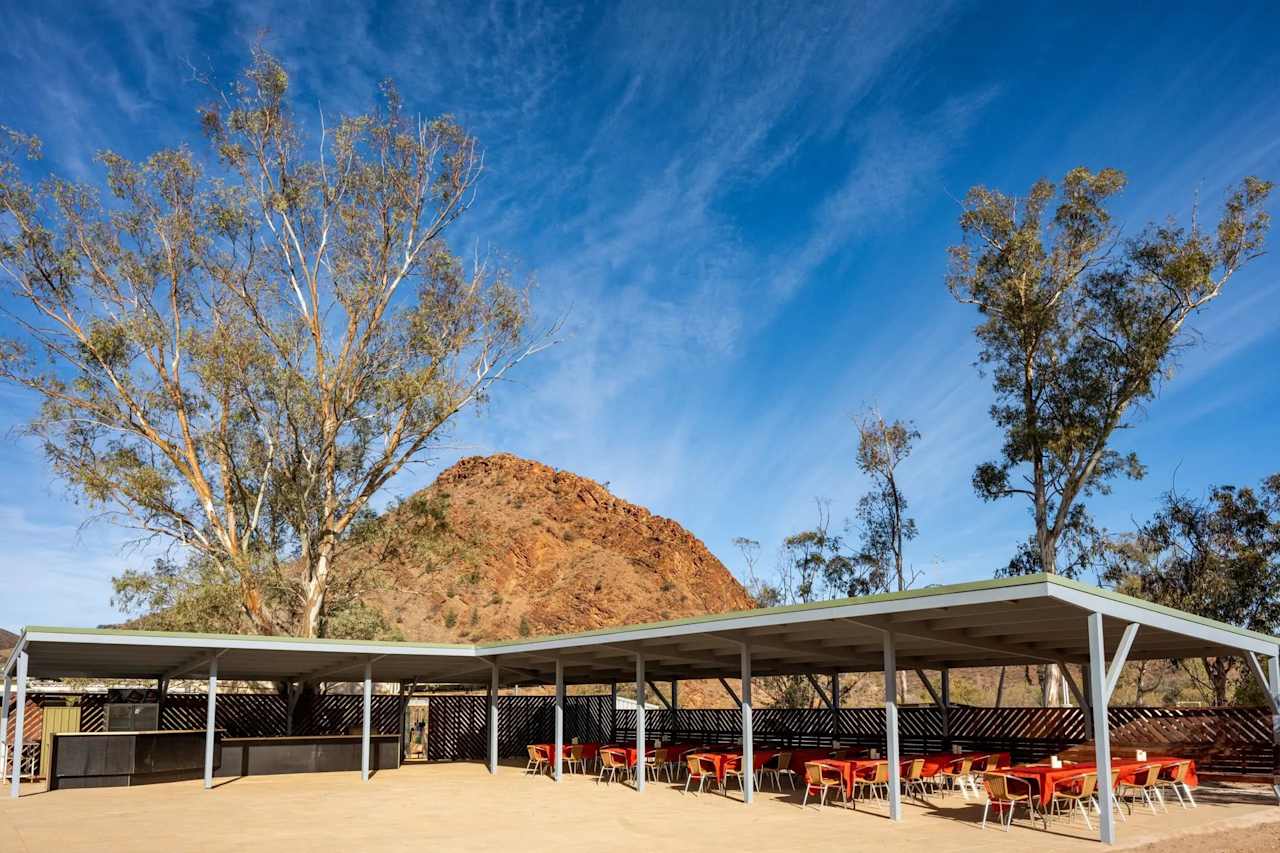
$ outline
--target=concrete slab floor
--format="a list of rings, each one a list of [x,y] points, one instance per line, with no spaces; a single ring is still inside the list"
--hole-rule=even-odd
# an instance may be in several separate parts
[[[1007,834],[994,825],[980,830],[981,805],[953,794],[921,804],[908,801],[901,824],[889,822],[884,806],[800,808],[798,794],[762,791],[753,806],[743,806],[736,792],[683,795],[677,786],[651,782],[642,795],[623,784],[597,784],[593,777],[570,775],[559,786],[546,777],[525,777],[518,766],[505,766],[492,778],[480,763],[410,765],[378,774],[367,784],[349,772],[225,779],[209,792],[198,781],[123,788],[45,792],[35,785],[20,799],[0,798],[0,852],[44,851],[220,851],[281,850],[309,853],[406,850],[615,851],[687,850],[697,847],[748,851],[872,849],[878,851],[1085,851],[1102,849],[1080,821],[1055,820],[1048,832],[1030,828],[1021,815]],[[1119,850],[1184,837],[1179,849],[1199,849],[1191,835],[1260,826],[1280,819],[1280,811],[1264,786],[1221,786],[1197,790],[1200,809],[1185,811],[1174,804],[1166,816],[1138,810],[1119,829]],[[1207,834],[1203,850],[1217,849]]]

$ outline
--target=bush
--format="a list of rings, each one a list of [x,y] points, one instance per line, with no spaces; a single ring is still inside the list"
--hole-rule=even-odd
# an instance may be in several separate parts
[[[456,625],[457,619],[457,614],[451,609],[445,610],[444,623],[447,628],[452,628]]]
[[[528,637],[531,633],[531,629],[528,621],[527,616],[522,615],[518,629],[520,637]]]

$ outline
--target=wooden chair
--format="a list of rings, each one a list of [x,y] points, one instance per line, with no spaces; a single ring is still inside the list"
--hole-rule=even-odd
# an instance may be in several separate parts
[[[724,791],[727,795],[728,784],[731,779],[737,782],[741,791],[745,793],[744,780],[743,757],[739,755],[727,759],[724,772],[724,778],[721,784]]]
[[[834,788],[839,790],[842,803],[847,807],[847,800],[843,777],[838,769],[819,762],[806,762],[805,767],[806,783],[804,795],[801,805],[802,809],[807,805],[807,801],[810,795],[817,793],[819,809],[825,805],[825,801],[830,790]]]
[[[585,774],[586,770],[584,754],[584,748],[580,745],[572,745],[566,750],[564,762],[569,772],[573,772],[575,766],[577,766],[579,772]]]
[[[601,769],[596,783],[616,781],[619,773],[625,781],[631,773],[631,769],[626,762],[624,753],[620,753],[616,750],[600,750]]]
[[[1095,772],[1087,772],[1058,782],[1050,803],[1050,812],[1057,817],[1062,815],[1062,809],[1065,803],[1068,821],[1073,813],[1079,812],[1083,818],[1087,828],[1092,830],[1092,824],[1089,815],[1090,810],[1098,806],[1094,796],[1096,788],[1097,777]]]
[[[1036,799],[1034,789],[1028,780],[1006,774],[987,772],[983,777],[988,795],[983,811],[982,828],[986,827],[989,808],[993,802],[999,805],[1001,823],[1006,833],[1012,823],[1016,807],[1023,804],[1028,812],[1028,820],[1033,823],[1040,816],[1047,830],[1047,818],[1038,815],[1035,803]],[[1004,817],[1006,810],[1008,817]]]
[[[863,796],[860,792],[866,791],[866,798],[887,801],[889,793],[888,778],[888,762],[882,762],[875,765],[870,775],[854,776],[853,783],[854,802],[855,808],[858,799]]]
[[[911,761],[906,772],[902,778],[904,794],[910,797],[914,791],[922,800],[927,799],[928,787],[923,775],[923,771],[925,762],[923,758],[916,758]]]
[[[1157,764],[1152,764],[1138,771],[1133,782],[1118,782],[1116,794],[1118,800],[1124,800],[1128,805],[1140,796],[1153,814],[1158,814],[1157,802],[1166,813],[1167,809],[1157,783],[1162,767]],[[1130,813],[1132,809],[1130,804]]]
[[[646,775],[656,781],[660,781],[660,776],[665,773],[668,783],[672,782],[670,752],[667,748],[657,748],[646,753]]]
[[[687,776],[683,792],[688,794],[690,783],[696,783],[697,787],[696,793],[701,793],[705,791],[705,786],[709,780],[714,786],[720,784],[716,772],[715,761],[690,754],[685,754],[685,760],[687,767]]]
[[[525,770],[525,774],[536,775],[549,771],[549,762],[548,757],[543,749],[532,745],[527,745],[528,760]]]
[[[1188,759],[1164,767],[1156,780],[1157,790],[1168,788],[1174,792],[1178,799],[1181,806],[1186,810],[1189,802],[1192,809],[1197,807],[1190,788],[1186,780],[1190,772],[1191,763]]]
[[[939,790],[944,797],[948,787],[958,787],[964,799],[968,801],[970,789],[977,796],[976,786],[973,781],[972,773],[973,757],[965,757],[954,760],[937,775],[943,783]]]
[[[799,776],[792,768],[792,752],[780,752],[773,761],[773,766],[766,771],[773,775],[779,792],[782,792],[782,778],[787,780],[791,791],[796,790],[796,780]]]

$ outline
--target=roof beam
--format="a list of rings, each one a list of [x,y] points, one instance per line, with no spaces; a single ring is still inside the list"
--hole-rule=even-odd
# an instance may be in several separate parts
[[[939,694],[935,689],[931,682],[927,677],[923,669],[915,669],[916,675],[929,694],[932,700],[936,706],[940,707],[944,704]]]
[[[224,655],[228,650],[222,649],[220,650],[207,652],[192,658],[160,675],[159,678],[167,680],[177,679]]]
[[[1014,659],[1022,658],[1048,663],[1056,663],[1058,658],[1049,651],[1036,646],[1030,646],[1014,641],[1000,643],[970,636],[967,632],[956,630],[931,630],[926,626],[902,626],[894,620],[877,617],[847,620],[855,623],[921,639],[975,649],[992,653]]]
[[[707,632],[704,636],[711,637],[740,646],[745,643],[753,647],[799,655],[808,659],[844,665],[849,660],[848,656],[824,652],[822,646],[813,646],[754,635],[745,635],[741,638],[718,632]]]
[[[661,691],[653,681],[646,679],[646,682],[659,700],[669,711],[674,711],[671,702],[665,697]]]
[[[304,682],[325,680],[330,676],[362,664],[375,662],[387,656],[385,655],[378,655],[371,657],[361,655],[350,658],[339,664],[335,664],[309,673],[296,676],[295,680]]]
[[[735,706],[741,706],[741,700],[735,691],[733,690],[724,677],[719,677],[719,682],[725,691],[733,701]]]
[[[824,690],[813,674],[807,672],[805,676],[811,686],[815,691],[825,706],[830,710],[834,711],[835,709],[832,699]]]

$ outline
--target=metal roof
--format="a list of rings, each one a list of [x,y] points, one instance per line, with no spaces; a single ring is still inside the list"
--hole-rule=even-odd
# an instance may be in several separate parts
[[[897,593],[667,621],[565,635],[470,645],[376,642],[98,629],[28,627],[17,646],[28,651],[30,677],[200,678],[207,673],[211,657],[217,654],[219,678],[233,680],[351,680],[362,678],[365,662],[372,662],[375,680],[487,684],[492,661],[500,664],[503,684],[551,682],[558,657],[568,683],[599,683],[634,679],[636,653],[643,653],[650,680],[729,677],[739,674],[741,644],[750,646],[755,676],[812,672],[881,670],[884,632],[894,633],[899,669],[930,669],[1088,661],[1086,613],[1102,613],[1109,658],[1129,623],[1141,625],[1127,656],[1131,660],[1253,653],[1276,656],[1279,639],[1051,575],[1044,574],[919,589]]]

